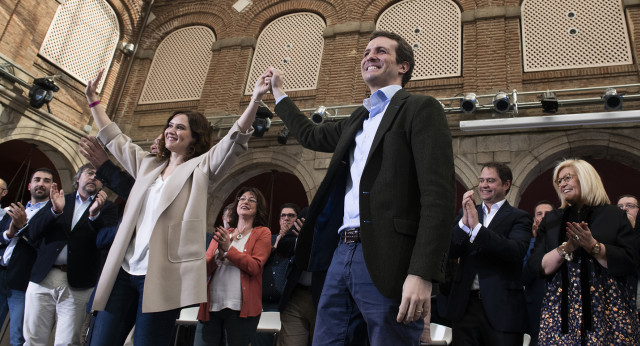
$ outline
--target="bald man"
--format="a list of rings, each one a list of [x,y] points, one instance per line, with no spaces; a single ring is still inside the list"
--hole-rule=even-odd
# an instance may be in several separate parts
[[[1,205],[2,198],[4,198],[8,193],[8,186],[5,180],[4,180],[0,178],[0,220],[5,216],[6,212],[6,211]]]

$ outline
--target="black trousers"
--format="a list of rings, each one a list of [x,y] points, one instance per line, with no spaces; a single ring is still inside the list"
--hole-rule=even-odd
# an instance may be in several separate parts
[[[508,333],[495,330],[491,325],[486,315],[481,298],[474,296],[470,296],[464,316],[459,322],[453,322],[452,329],[452,345],[457,346],[479,346],[483,345],[490,346],[521,346],[523,342],[524,333]]]

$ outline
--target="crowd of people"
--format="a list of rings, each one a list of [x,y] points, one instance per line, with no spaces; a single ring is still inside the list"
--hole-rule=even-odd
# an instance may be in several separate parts
[[[271,303],[280,313],[282,326],[277,342],[280,346],[333,345],[413,345],[430,341],[430,319],[451,325],[454,345],[521,345],[526,332],[534,345],[640,345],[640,324],[637,306],[640,242],[638,230],[638,199],[631,195],[620,196],[617,206],[611,204],[598,174],[588,162],[578,159],[563,160],[555,168],[552,180],[560,202],[540,201],[531,215],[510,205],[506,198],[514,178],[508,165],[496,161],[483,164],[476,188],[465,192],[455,217],[454,170],[451,137],[442,106],[433,97],[411,94],[403,89],[414,68],[413,49],[400,35],[378,30],[371,35],[361,61],[361,75],[371,94],[348,119],[314,125],[283,91],[283,72],[269,67],[256,82],[251,101],[226,136],[212,146],[212,127],[200,112],[175,110],[148,152],[132,142],[106,114],[97,90],[103,71],[87,84],[86,95],[99,135],[81,139],[79,152],[89,161],[76,172],[73,192],[67,195],[55,182],[55,172],[49,168],[35,169],[29,181],[30,200],[25,206],[16,201],[0,211],[0,320],[9,313],[11,345],[47,345],[55,326],[55,345],[124,345],[133,329],[134,345],[169,345],[180,309],[199,305],[194,345],[259,345],[256,331],[262,311]],[[231,205],[225,207],[222,226],[207,230],[207,199],[215,185],[247,148],[259,102],[268,91],[275,97],[275,111],[305,149],[333,153],[327,172],[308,209],[288,202],[279,208],[280,230],[269,230],[267,201],[260,190],[242,186]],[[126,203],[121,217],[102,189],[105,185]],[[8,184],[0,179],[0,199],[7,194]],[[103,144],[120,165],[110,161]],[[437,307],[430,302],[438,290]]]

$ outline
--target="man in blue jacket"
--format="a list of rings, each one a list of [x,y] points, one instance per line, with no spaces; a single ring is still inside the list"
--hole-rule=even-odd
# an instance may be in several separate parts
[[[25,341],[23,334],[23,321],[25,305],[25,293],[27,288],[32,267],[36,257],[36,250],[30,240],[25,236],[30,223],[36,223],[46,213],[52,213],[48,202],[51,186],[54,180],[54,172],[48,168],[39,168],[33,172],[27,188],[30,193],[30,200],[24,208],[19,202],[10,205],[6,215],[0,222],[0,229],[2,233],[0,240],[0,319],[3,321],[9,311],[10,313],[10,345],[22,345]]]

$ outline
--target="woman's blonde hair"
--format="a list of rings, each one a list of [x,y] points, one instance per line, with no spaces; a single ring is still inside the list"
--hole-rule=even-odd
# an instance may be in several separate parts
[[[565,208],[568,204],[561,194],[560,187],[557,183],[560,171],[569,166],[575,170],[580,186],[581,194],[580,198],[585,205],[596,206],[611,204],[603,185],[601,178],[593,166],[584,160],[578,159],[565,159],[555,167],[553,175],[553,183],[561,203],[561,208]]]

